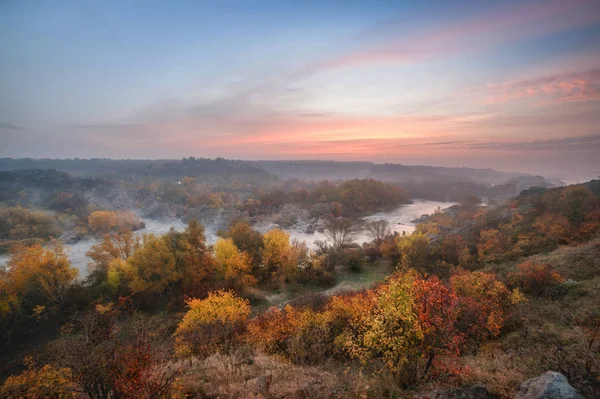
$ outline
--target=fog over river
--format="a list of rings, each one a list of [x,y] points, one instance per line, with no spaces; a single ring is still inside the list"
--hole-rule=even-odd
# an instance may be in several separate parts
[[[447,208],[455,203],[422,200],[417,199],[411,204],[401,206],[391,211],[376,213],[363,218],[364,221],[387,220],[391,231],[411,233],[416,228],[412,221],[424,214],[431,214],[438,208]],[[85,254],[93,245],[98,243],[101,239],[89,239],[66,245],[72,265],[78,268],[80,272],[80,277],[87,274],[87,265],[91,260]],[[137,235],[148,234],[165,234],[172,228],[178,231],[185,229],[186,224],[178,219],[163,221],[148,219],[143,219],[146,227],[136,232]],[[325,234],[318,232],[312,234],[306,233],[307,223],[299,223],[289,228],[282,229],[290,234],[290,238],[305,242],[309,248],[314,249],[316,240],[325,241]],[[207,243],[211,244],[216,241],[216,229],[212,226],[205,226]],[[362,231],[355,236],[354,242],[361,244],[372,240],[367,231]],[[280,228],[275,224],[258,224],[253,227],[263,233],[274,228]],[[4,264],[8,259],[8,254],[0,255],[0,264]]]

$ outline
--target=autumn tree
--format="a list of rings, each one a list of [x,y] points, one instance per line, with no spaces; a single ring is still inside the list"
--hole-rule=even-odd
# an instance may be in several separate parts
[[[250,256],[246,253],[239,250],[231,238],[224,239],[220,237],[214,245],[215,256],[220,266],[221,274],[224,279],[233,282],[234,286],[239,287],[246,285],[251,285],[257,281],[252,274],[251,261]]]
[[[573,229],[568,218],[562,215],[551,213],[546,213],[537,217],[533,225],[534,232],[542,235],[541,240],[542,242],[537,245],[542,249],[551,249],[561,244],[567,244],[571,239],[572,231]]]
[[[45,239],[60,236],[61,230],[55,218],[47,213],[39,211],[35,211],[19,206],[15,207],[0,208],[0,239],[19,240],[31,238],[40,238]]]
[[[383,256],[391,261],[393,266],[397,266],[399,263],[401,258],[401,254],[398,242],[401,236],[396,234],[388,236],[380,245],[380,250]]]
[[[292,274],[295,270],[297,266],[297,258],[296,253],[290,243],[289,234],[279,229],[274,229],[264,234],[263,238],[264,242],[264,247],[262,253],[262,262],[268,279],[279,284],[283,283],[286,276]]]
[[[100,243],[93,245],[86,255],[94,261],[87,267],[94,279],[102,281],[106,279],[109,268],[111,262],[118,259],[125,260],[132,255],[134,251],[138,248],[140,244],[139,240],[134,237],[132,231],[125,231],[121,233],[113,233],[105,235]]]
[[[71,370],[67,368],[60,368],[51,364],[47,364],[40,368],[36,367],[35,363],[31,357],[27,356],[24,363],[27,369],[20,374],[9,376],[0,388],[0,396],[6,398],[48,399],[72,399],[76,397],[75,392],[75,388],[69,379]]]
[[[393,374],[397,376],[402,375],[406,365],[413,362],[414,354],[414,348],[424,335],[418,324],[418,318],[414,311],[415,306],[414,297],[410,294],[414,276],[410,274],[403,274],[378,291],[375,310],[354,321],[358,326],[351,326],[354,333],[345,332],[338,340],[351,357],[357,358],[364,364],[374,359],[379,360]]]
[[[238,249],[246,253],[250,256],[254,271],[256,272],[260,265],[261,261],[261,251],[264,246],[263,237],[261,233],[255,230],[246,222],[239,221],[235,223],[228,229],[226,237],[230,237]]]
[[[367,312],[350,321],[352,330],[346,330],[337,340],[346,350],[349,355],[366,363],[373,360],[379,360],[402,384],[411,385],[426,377],[437,363],[438,369],[443,364],[442,360],[457,357],[460,353],[464,341],[463,334],[458,328],[457,321],[459,317],[459,299],[438,277],[424,278],[412,269],[395,276],[385,285],[376,290],[375,306],[371,312]]]
[[[512,256],[511,254],[512,244],[510,238],[503,232],[497,229],[489,229],[480,231],[480,239],[477,245],[479,260],[483,262],[498,262]]]
[[[91,230],[99,234],[105,234],[112,231],[135,230],[143,228],[143,224],[135,214],[130,211],[95,211],[90,213],[88,220],[88,225]]]
[[[563,189],[560,195],[559,205],[562,214],[568,218],[573,223],[577,225],[583,222],[587,214],[593,206],[594,196],[592,192],[587,187],[580,185],[573,185]]]
[[[171,284],[181,279],[182,273],[176,269],[176,260],[163,237],[151,235],[144,235],[140,247],[126,260],[116,259],[110,263],[108,277],[118,284],[123,277],[127,283],[129,289],[133,294],[142,292],[153,293],[161,293]]]
[[[218,277],[217,268],[217,263],[208,247],[207,248],[204,228],[197,219],[191,219],[183,232],[177,232],[172,230],[163,237],[175,259],[175,268],[177,272],[182,274],[182,287],[185,295],[205,295],[210,286],[210,281]]]
[[[460,266],[467,269],[471,267],[476,260],[466,245],[465,241],[461,235],[455,234],[451,234],[442,238],[438,250],[440,261],[452,266]]]
[[[406,269],[415,269],[426,270],[431,260],[430,258],[432,247],[431,249],[429,237],[423,233],[415,232],[415,233],[397,238],[397,243],[400,254],[400,267]]]
[[[251,309],[247,300],[237,297],[232,291],[219,291],[210,293],[206,299],[191,299],[187,301],[188,310],[179,324],[174,334],[177,355],[185,357],[194,355],[205,357],[216,352],[227,352],[238,343],[245,328],[246,320],[250,314]]]
[[[67,292],[71,284],[77,275],[77,269],[71,267],[65,248],[59,241],[53,241],[50,247],[43,247],[39,244],[28,247],[19,244],[13,248],[6,272],[2,276],[5,282],[6,296],[16,298],[16,303],[31,311],[36,305],[47,306],[63,306]]]
[[[549,264],[544,264],[529,260],[516,266],[516,271],[508,273],[508,279],[512,285],[520,288],[523,292],[527,293],[542,294],[546,292],[551,288],[563,282],[564,278],[556,271],[551,268]]]
[[[57,366],[70,369],[69,376],[72,384],[77,385],[90,399],[105,399],[112,398],[139,399],[167,397],[170,388],[179,372],[176,365],[166,363],[169,357],[167,340],[168,336],[164,321],[139,315],[135,315],[117,328],[115,323],[118,312],[117,307],[87,312],[80,315],[62,329],[66,333],[49,347],[53,361]]]
[[[519,289],[511,291],[501,282],[497,278],[495,274],[476,271],[478,272],[466,272],[452,276],[450,280],[450,285],[453,291],[458,295],[460,302],[460,312],[458,320],[458,327],[463,333],[471,346],[476,347],[489,338],[498,336],[505,321],[516,304],[525,300]]]
[[[101,234],[105,234],[109,232],[118,225],[118,217],[116,212],[110,211],[94,211],[89,215],[88,220],[88,225],[91,230]]]

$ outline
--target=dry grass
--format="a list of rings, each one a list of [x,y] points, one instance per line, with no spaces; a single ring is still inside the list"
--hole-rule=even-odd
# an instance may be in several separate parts
[[[177,384],[177,389],[184,398],[287,398],[293,399],[316,398],[361,398],[374,397],[368,394],[369,388],[367,381],[358,374],[346,372],[336,373],[315,367],[297,366],[278,358],[261,354],[253,355],[239,353],[230,355],[215,354],[204,360],[193,359],[180,362],[183,373]]]
[[[514,354],[505,352],[491,346],[481,351],[477,356],[469,356],[464,359],[467,372],[463,378],[463,383],[468,384],[483,383],[489,391],[489,392],[502,398],[512,398],[517,390],[518,386],[530,376],[520,357]]]
[[[551,252],[529,256],[510,261],[503,262],[499,264],[490,264],[486,265],[485,269],[492,271],[505,278],[509,272],[515,271],[516,265],[524,262],[531,261],[549,265],[567,279],[572,279],[578,281],[586,280],[600,276],[600,237],[586,243],[576,246],[563,246]]]

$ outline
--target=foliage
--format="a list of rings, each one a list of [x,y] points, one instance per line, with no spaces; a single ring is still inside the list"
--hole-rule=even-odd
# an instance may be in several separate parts
[[[262,263],[266,273],[267,281],[272,281],[279,285],[283,283],[286,277],[294,273],[297,266],[298,258],[297,252],[290,242],[289,234],[280,229],[274,229],[264,234],[263,239],[264,243],[264,247],[262,251]]]
[[[234,282],[235,286],[253,285],[257,281],[252,274],[250,258],[245,252],[241,252],[233,242],[234,241],[230,238],[225,239],[221,238],[214,245],[215,256],[220,266],[222,276],[226,279]]]
[[[162,237],[151,235],[144,235],[139,248],[130,256],[125,260],[119,258],[110,262],[109,269],[109,278],[112,278],[111,273],[116,273],[121,278],[125,279],[132,294],[143,292],[154,293],[161,293],[171,284],[177,281],[181,278],[181,272],[175,269],[176,264],[174,254],[170,251],[166,242]]]
[[[486,339],[498,336],[506,319],[515,305],[525,300],[522,294],[518,289],[511,291],[501,282],[497,278],[496,274],[478,272],[464,272],[450,277],[450,285],[454,291],[461,299],[461,311],[458,322],[465,333],[465,338],[470,340],[472,347],[476,347]]]
[[[399,248],[400,256],[400,266],[404,269],[410,269],[425,268],[430,261],[430,254],[431,250],[429,238],[425,234],[417,232],[413,234],[397,238],[397,244]]]
[[[115,324],[119,309],[115,308],[104,312],[91,311],[80,316],[64,328],[65,335],[51,346],[54,362],[61,367],[67,367],[71,370],[70,377],[72,383],[78,386],[92,399],[120,398],[131,399],[161,398],[165,396],[179,371],[176,367],[162,365],[168,358],[168,346],[165,341],[167,335],[162,320],[135,315],[126,323],[117,328]]]
[[[175,259],[175,270],[182,275],[181,280],[184,295],[193,296],[200,296],[205,295],[212,288],[211,284],[220,277],[218,271],[218,265],[206,243],[204,228],[196,219],[191,219],[183,232],[171,231],[163,237]]]
[[[284,309],[273,308],[250,322],[247,338],[268,353],[280,353],[296,363],[307,364],[320,363],[331,357],[359,359],[363,364],[378,362],[397,378],[399,382],[410,385],[424,378],[435,376],[448,371],[451,361],[475,346],[496,335],[516,302],[513,294],[500,282],[485,275],[466,274],[455,282],[457,289],[444,283],[436,277],[424,278],[412,269],[394,276],[385,284],[376,289],[357,294],[332,297],[322,310],[307,308],[298,308],[288,305]],[[481,290],[465,290],[462,285],[467,282],[482,286]],[[480,319],[474,320],[472,312],[489,310],[491,315],[475,313]]]
[[[143,227],[143,224],[136,215],[129,211],[93,211],[88,218],[88,227],[94,232],[100,234],[105,234],[112,231],[135,230]]]
[[[509,281],[515,286],[520,288],[523,292],[527,293],[542,294],[546,292],[551,288],[563,282],[564,278],[557,272],[552,270],[549,264],[541,264],[531,260],[530,260],[516,266],[516,271],[508,274]]]
[[[261,252],[264,246],[263,237],[261,233],[255,230],[246,222],[236,222],[228,229],[226,237],[230,237],[238,249],[246,253],[250,256],[255,273],[260,266],[261,260]]]
[[[30,399],[64,399],[75,398],[74,388],[69,379],[70,369],[66,368],[59,368],[51,364],[47,364],[40,368],[36,368],[32,357],[26,357],[24,362],[27,368],[24,372],[18,375],[9,376],[0,388],[0,396],[9,399],[25,398]]]
[[[109,264],[113,261],[117,259],[125,260],[132,255],[135,250],[140,247],[140,241],[134,237],[132,231],[125,231],[121,233],[111,233],[104,236],[101,242],[91,247],[91,248],[86,254],[86,256],[90,257],[94,262],[90,269],[91,272],[95,272],[104,275],[108,272]]]
[[[42,238],[46,239],[52,237],[57,237],[61,234],[61,230],[56,220],[50,215],[44,212],[31,210],[20,206],[14,207],[0,208],[0,239],[19,240],[30,238]]]
[[[488,229],[486,230],[482,230],[480,234],[480,241],[477,245],[479,260],[483,262],[499,262],[509,257],[511,252],[511,241],[507,235],[496,229]]]
[[[186,302],[189,309],[178,326],[174,334],[177,354],[181,356],[189,356],[193,355],[206,356],[216,352],[227,352],[238,342],[239,338],[245,327],[245,322],[251,311],[248,301],[240,298],[230,291],[209,292],[207,299],[190,299]]]
[[[27,312],[32,310],[38,305],[60,306],[64,304],[65,298],[70,285],[77,275],[77,269],[71,267],[64,246],[58,241],[53,241],[51,247],[45,248],[38,244],[31,247],[27,247],[20,245],[14,247],[9,260],[7,270],[2,273],[1,309],[3,313],[7,310]]]

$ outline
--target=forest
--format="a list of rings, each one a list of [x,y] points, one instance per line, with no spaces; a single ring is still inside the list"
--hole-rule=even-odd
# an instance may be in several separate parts
[[[188,159],[161,166],[160,172],[133,179],[90,175],[82,178],[51,170],[18,170],[1,172],[0,240],[9,257],[0,271],[1,396],[9,398],[288,398],[513,397],[522,382],[549,370],[561,372],[584,397],[600,396],[600,237],[600,180],[560,187],[530,186],[507,200],[465,194],[443,209],[416,219],[413,233],[398,233],[387,219],[364,219],[368,215],[408,205],[415,199],[401,182],[379,181],[372,178],[318,181],[279,178],[233,161],[215,160],[216,169],[197,166],[209,161]],[[187,226],[161,234],[145,233],[142,215],[183,218]],[[292,237],[285,228],[306,217],[325,237],[313,246]],[[93,239],[85,272],[70,262],[68,243]],[[210,209],[228,213],[216,230],[214,240],[209,238],[206,214]],[[244,180],[249,170],[269,180]],[[277,221],[266,230],[257,228],[266,220]],[[370,237],[363,243],[356,242],[360,230]]]

